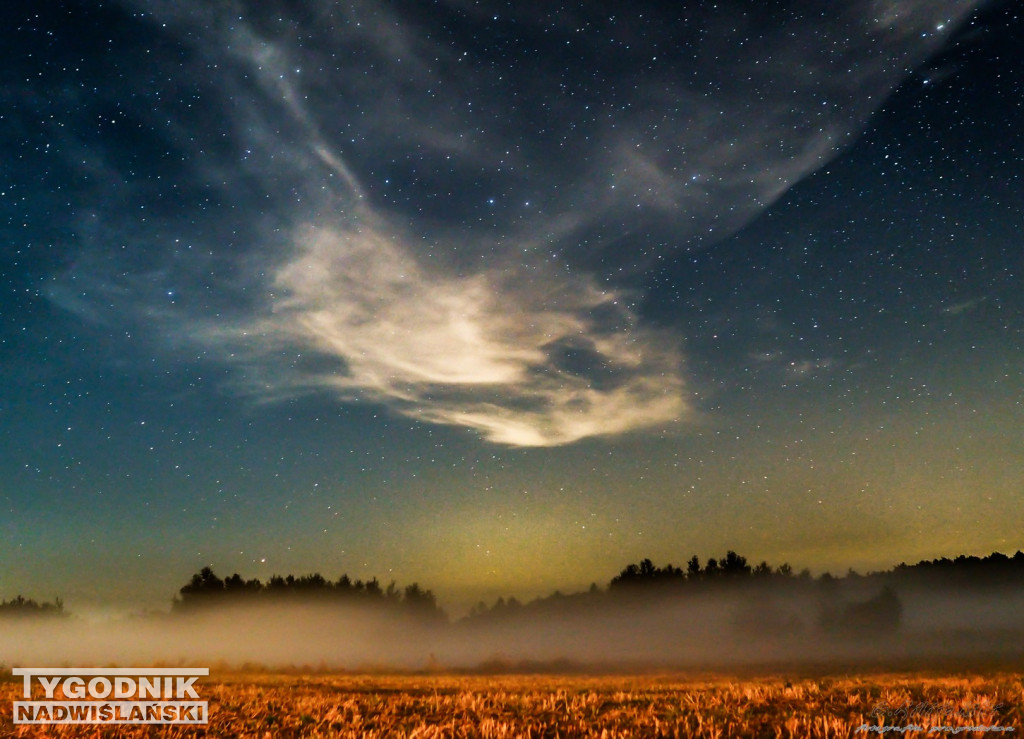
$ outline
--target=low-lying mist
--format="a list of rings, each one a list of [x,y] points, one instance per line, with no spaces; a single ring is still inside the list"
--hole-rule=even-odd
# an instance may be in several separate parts
[[[238,668],[361,670],[478,670],[559,669],[602,670],[651,668],[821,664],[835,662],[885,665],[946,660],[1019,660],[1024,652],[1024,592],[873,588],[865,586],[832,591],[813,586],[781,593],[765,588],[725,589],[672,595],[587,593],[499,610],[453,622],[360,603],[221,603],[192,611],[89,622],[72,616],[55,618],[7,618],[0,620],[0,662],[5,666],[88,666],[176,664]]]

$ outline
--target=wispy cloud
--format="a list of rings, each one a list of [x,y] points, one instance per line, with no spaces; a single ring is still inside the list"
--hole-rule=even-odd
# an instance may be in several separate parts
[[[296,256],[279,267],[273,278],[275,297],[269,314],[230,326],[206,326],[198,336],[212,345],[250,346],[236,355],[247,363],[266,364],[285,347],[335,361],[283,366],[271,375],[261,374],[257,388],[274,394],[322,390],[349,399],[359,397],[385,403],[401,413],[425,421],[473,428],[493,442],[523,446],[546,446],[673,422],[689,414],[674,339],[640,327],[622,292],[599,288],[589,277],[556,279],[524,266],[482,271],[464,276],[430,271],[415,260],[393,225],[363,221],[357,225],[309,226],[296,233]]]
[[[630,301],[646,266],[672,250],[706,245],[740,229],[852,141],[891,90],[937,47],[976,1],[866,0],[821,8],[827,19],[791,12],[761,17],[744,2],[701,6],[687,20],[561,13],[558,22],[525,6],[493,12],[459,0],[425,13],[367,2],[303,5],[138,2],[129,4],[190,53],[170,56],[159,73],[140,72],[106,93],[154,135],[148,145],[178,164],[147,179],[112,166],[122,198],[96,198],[97,233],[80,245],[103,256],[75,262],[55,283],[50,297],[82,316],[100,315],[88,295],[103,295],[103,317],[142,316],[172,338],[201,342],[208,358],[236,363],[250,390],[266,400],[311,391],[372,399],[412,418],[475,429],[492,442],[551,446],[690,418],[680,337],[647,327]],[[166,88],[137,98],[167,102],[137,104],[124,88],[150,89],[155,79]],[[123,164],[124,152],[113,138],[106,159]],[[132,258],[158,280],[138,280]],[[104,151],[93,142],[87,148],[102,165]],[[798,375],[825,367],[799,364]],[[200,297],[169,304],[178,293]],[[506,47],[478,43],[492,36]],[[67,96],[52,89],[40,100]]]

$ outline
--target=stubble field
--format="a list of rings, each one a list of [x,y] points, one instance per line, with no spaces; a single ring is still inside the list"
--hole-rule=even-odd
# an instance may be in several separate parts
[[[457,675],[215,674],[201,685],[199,697],[210,702],[207,726],[29,726],[13,724],[11,702],[21,698],[21,681],[3,682],[0,736],[107,737],[484,737],[818,737],[879,736],[887,726],[889,736],[1018,736],[1023,726],[1024,674],[1000,673],[948,676],[913,674],[748,677],[700,676],[672,674],[635,676]]]

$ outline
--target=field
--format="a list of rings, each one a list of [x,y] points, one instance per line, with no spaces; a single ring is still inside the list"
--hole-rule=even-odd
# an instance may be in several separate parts
[[[127,737],[488,737],[835,737],[879,735],[881,726],[897,727],[889,736],[1017,736],[1024,726],[1024,674],[999,672],[981,675],[874,674],[821,677],[736,677],[669,674],[640,676],[446,675],[229,674],[212,677],[201,686],[200,697],[209,701],[209,724],[205,727],[16,726],[12,722],[11,701],[21,698],[21,680],[0,683],[0,737]],[[940,726],[961,727],[959,732],[933,730]],[[970,727],[989,727],[987,731],[963,731]],[[910,725],[922,726],[925,731],[906,731]]]

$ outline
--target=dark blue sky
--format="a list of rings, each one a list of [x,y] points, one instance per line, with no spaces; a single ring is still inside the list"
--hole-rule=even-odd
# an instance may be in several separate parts
[[[1024,516],[1022,225],[1024,97],[1020,10],[1014,3],[933,2],[769,3],[564,5],[552,10],[454,1],[425,4],[160,3],[8,4],[0,12],[8,69],[1,115],[0,225],[6,243],[0,255],[0,595],[64,596],[72,610],[162,604],[203,564],[253,577],[314,571],[426,584],[450,605],[510,593],[522,596],[602,582],[639,557],[676,562],[735,549],[750,558],[814,569],[882,568],[904,559],[1018,549]]]

